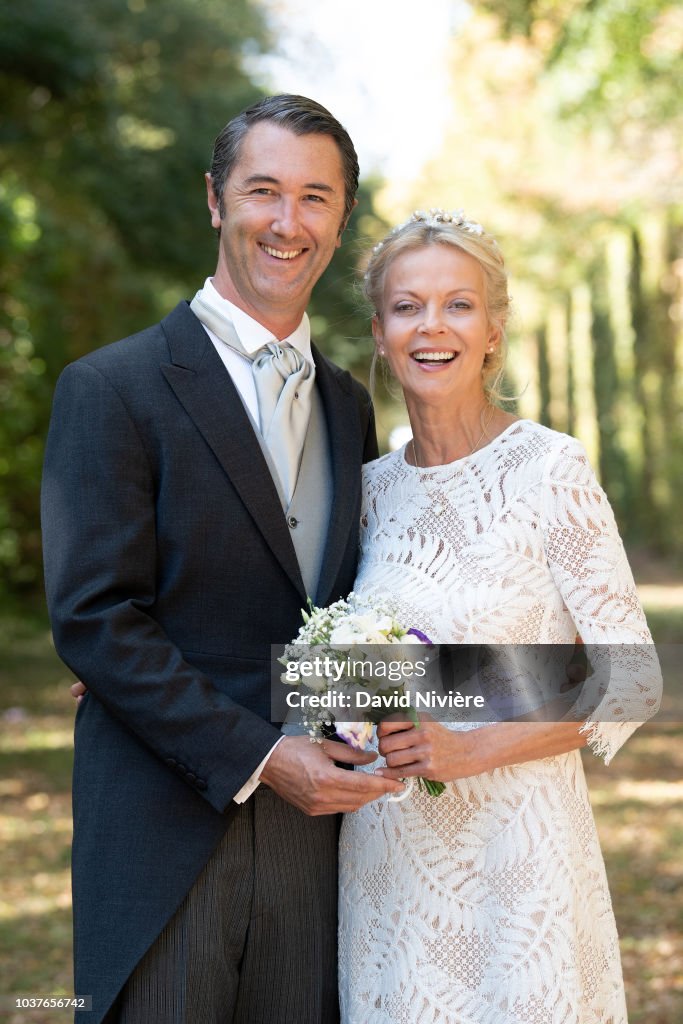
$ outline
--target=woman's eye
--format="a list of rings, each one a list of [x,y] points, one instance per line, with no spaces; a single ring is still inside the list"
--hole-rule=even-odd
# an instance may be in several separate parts
[[[406,302],[398,303],[395,307],[395,312],[398,313],[408,312],[412,312],[415,308],[414,304]]]
[[[458,310],[469,310],[471,307],[470,303],[465,300],[456,300],[451,303],[451,308]]]

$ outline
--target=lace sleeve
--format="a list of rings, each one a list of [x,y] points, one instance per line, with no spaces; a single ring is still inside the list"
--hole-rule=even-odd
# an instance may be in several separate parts
[[[657,655],[636,590],[634,581],[609,503],[594,474],[585,451],[578,441],[569,438],[559,450],[555,449],[548,458],[543,479],[542,523],[546,557],[554,580],[577,629],[587,648],[594,671],[592,679],[609,679],[602,696],[590,704],[591,685],[584,687],[591,709],[582,730],[587,734],[589,747],[608,764],[618,749],[639,725],[657,712],[661,697],[662,679]]]

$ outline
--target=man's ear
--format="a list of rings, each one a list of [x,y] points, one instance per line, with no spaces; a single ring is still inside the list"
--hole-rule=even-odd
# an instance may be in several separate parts
[[[207,191],[207,203],[211,216],[211,224],[213,228],[220,229],[222,220],[220,212],[220,204],[215,194],[211,174],[206,171],[205,176]]]

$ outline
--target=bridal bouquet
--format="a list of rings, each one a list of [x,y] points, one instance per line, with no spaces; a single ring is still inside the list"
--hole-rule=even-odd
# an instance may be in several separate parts
[[[346,600],[340,600],[327,607],[315,607],[309,599],[309,611],[302,611],[303,623],[295,639],[287,646],[278,661],[287,668],[280,678],[289,687],[303,687],[312,694],[289,706],[301,707],[301,719],[312,740],[318,742],[335,734],[356,749],[364,749],[372,736],[373,726],[394,711],[402,710],[418,729],[419,721],[405,686],[405,678],[424,676],[424,660],[413,660],[405,647],[415,645],[431,645],[429,638],[418,629],[402,627],[387,608],[364,608],[355,594],[351,593]],[[433,796],[439,796],[446,788],[441,782],[420,778],[417,783]],[[349,708],[362,709],[362,721],[341,721],[339,715]],[[386,651],[385,646],[392,646],[396,651]]]

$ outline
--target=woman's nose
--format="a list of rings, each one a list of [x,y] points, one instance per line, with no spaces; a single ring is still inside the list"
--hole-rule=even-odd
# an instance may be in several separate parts
[[[418,327],[418,331],[424,334],[429,334],[440,333],[444,328],[444,319],[440,310],[436,308],[425,307],[421,321]]]

